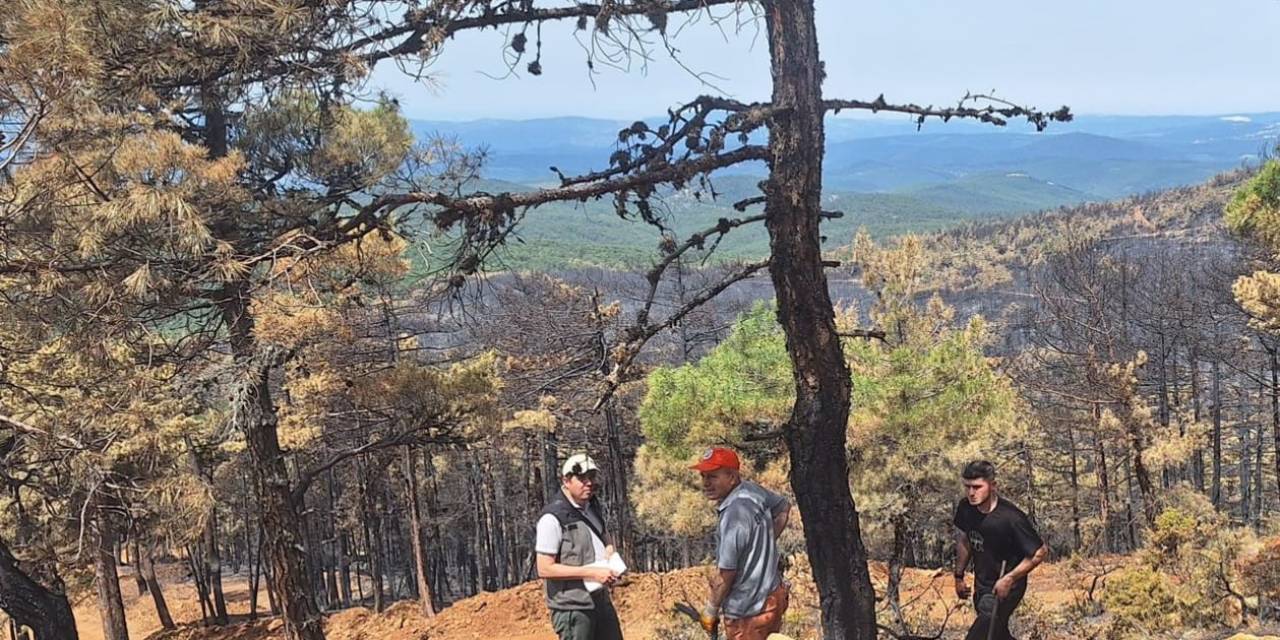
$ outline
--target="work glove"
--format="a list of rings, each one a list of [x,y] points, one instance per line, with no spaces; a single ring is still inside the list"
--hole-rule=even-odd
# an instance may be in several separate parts
[[[998,604],[998,599],[994,594],[984,593],[977,599],[976,608],[979,614],[989,616],[995,616]]]
[[[702,627],[709,635],[714,636],[717,634],[720,620],[719,615],[719,608],[708,603],[702,610],[700,614],[699,622]]]

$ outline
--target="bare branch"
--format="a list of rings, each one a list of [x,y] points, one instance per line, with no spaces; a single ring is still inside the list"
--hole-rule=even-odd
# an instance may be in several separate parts
[[[687,159],[695,152],[718,153],[724,149],[725,137],[729,134],[745,135],[763,126],[775,111],[770,105],[758,103],[749,104],[721,97],[703,95],[684,105],[669,111],[669,121],[655,131],[641,120],[618,132],[619,143],[626,143],[633,138],[645,139],[652,135],[659,144],[637,145],[615,153],[610,162],[615,165],[609,169],[571,178],[561,177],[562,186],[603,180],[626,173],[654,161],[665,162],[674,155],[676,144],[683,142],[687,150],[682,160]],[[723,121],[709,124],[708,119],[716,110],[730,113]]]
[[[323,461],[301,472],[298,480],[292,489],[290,495],[295,504],[301,504],[306,492],[315,479],[331,468],[350,458],[374,451],[410,444],[447,444],[458,445],[466,442],[462,437],[452,434],[424,434],[430,428],[444,426],[434,423],[424,423],[413,428],[387,435],[362,445],[334,453]]]
[[[655,161],[632,173],[592,182],[563,181],[568,185],[528,192],[495,194],[479,193],[458,197],[441,192],[410,192],[383,195],[364,207],[341,225],[339,232],[348,232],[380,224],[390,212],[402,207],[420,204],[432,205],[439,208],[429,214],[438,230],[449,231],[461,224],[463,228],[462,242],[448,267],[455,274],[448,279],[450,288],[461,286],[466,276],[476,272],[489,254],[504,243],[528,209],[552,202],[576,201],[581,202],[611,194],[617,196],[620,214],[624,211],[625,195],[632,192],[638,197],[642,218],[656,225],[647,202],[657,185],[666,183],[679,187],[700,175],[704,176],[717,169],[753,160],[764,160],[768,154],[766,147],[749,145],[721,153],[709,153],[676,162]],[[295,249],[320,245],[312,239]],[[306,239],[295,238],[296,243]]]
[[[89,451],[90,447],[73,438],[67,436],[54,434],[29,424],[23,421],[4,414],[0,414],[0,425],[26,435],[32,435],[50,439],[60,443],[69,449],[80,451]]]
[[[431,204],[444,208],[435,218],[438,228],[448,229],[468,215],[491,214],[521,207],[534,207],[556,201],[583,201],[605,195],[663,183],[685,181],[696,175],[750,160],[763,160],[767,158],[767,148],[760,146],[746,146],[722,154],[705,156],[617,178],[592,183],[517,193],[481,194],[456,198],[440,192],[417,192],[383,195],[362,209],[347,226],[354,226],[380,211],[415,204]]]
[[[614,347],[611,354],[615,362],[606,378],[604,391],[593,407],[593,411],[598,411],[613,395],[622,383],[622,378],[645,344],[658,333],[673,326],[691,312],[715,297],[732,285],[750,277],[759,271],[768,267],[770,261],[765,260],[745,264],[724,277],[714,285],[704,290],[683,305],[659,324],[639,326],[633,326],[627,329],[625,342]]]
[[[741,219],[733,219],[721,218],[716,225],[691,235],[682,245],[671,250],[662,260],[646,273],[645,279],[649,282],[649,289],[644,306],[637,315],[636,325],[644,328],[648,323],[648,317],[653,305],[662,275],[670,265],[691,249],[696,248],[700,249],[704,247],[707,239],[714,234],[718,235],[717,241],[731,230],[740,226],[762,221],[767,217],[763,214]]]
[[[866,110],[875,113],[883,111],[915,115],[918,129],[928,117],[937,117],[945,122],[955,118],[974,119],[998,126],[1006,126],[1009,119],[1023,117],[1039,131],[1044,130],[1051,121],[1068,122],[1074,119],[1068,107],[1064,106],[1052,112],[1045,112],[1017,105],[989,95],[977,94],[966,94],[955,107],[946,108],[926,107],[914,104],[893,104],[886,102],[882,94],[870,102],[855,100],[824,100],[824,107],[837,114],[844,109]],[[965,105],[979,101],[988,102],[987,106],[979,107]]]
[[[658,0],[625,4],[616,2],[592,3],[580,3],[569,6],[545,8],[534,8],[531,3],[504,4],[497,10],[487,5],[479,15],[460,18],[453,18],[428,11],[417,12],[410,20],[356,42],[344,50],[357,50],[403,36],[403,41],[390,48],[365,54],[366,61],[372,63],[388,58],[419,53],[432,45],[428,36],[434,33],[441,37],[450,36],[461,31],[517,24],[525,25],[572,19],[595,19],[598,28],[607,29],[610,18],[647,15],[655,16],[703,10],[718,5],[741,5],[743,0]]]
[[[837,335],[841,337],[866,339],[868,340],[875,339],[885,343],[887,338],[886,332],[882,330],[866,329],[856,329],[852,330],[839,332]]]

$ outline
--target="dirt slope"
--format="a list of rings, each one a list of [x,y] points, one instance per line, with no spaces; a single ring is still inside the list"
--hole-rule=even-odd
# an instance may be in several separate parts
[[[554,640],[538,582],[530,582],[505,591],[483,594],[458,602],[431,620],[422,615],[415,602],[398,602],[380,615],[362,607],[335,612],[325,621],[329,640],[399,640],[497,638],[508,640]],[[180,630],[162,634],[150,596],[138,596],[127,568],[121,577],[131,638],[153,640],[271,640],[282,638],[279,619],[248,621],[248,584],[244,576],[227,576],[223,582],[234,624],[222,629],[200,627],[200,610],[194,586],[182,576],[179,567],[169,567],[165,579],[165,595]],[[637,574],[628,576],[612,593],[628,638],[678,637],[697,638],[695,627],[670,613],[674,602],[684,600],[698,606],[706,594],[706,574],[704,569],[690,569],[664,574]],[[913,602],[913,612],[940,622],[955,602],[954,596],[948,597],[949,577],[912,569],[907,572],[904,601]],[[785,630],[798,638],[813,638],[818,615],[816,592],[802,567],[788,575],[794,592]],[[96,603],[90,598],[76,604],[76,617],[82,640],[103,640]],[[1061,572],[1051,566],[1038,573],[1037,585],[1052,599],[1059,600],[1068,597],[1056,583],[1061,581]],[[948,627],[957,627],[970,615],[964,606],[953,611]],[[884,579],[883,567],[872,567],[877,583]],[[259,611],[267,610],[266,594],[259,594]]]
[[[458,602],[430,620],[421,614],[415,602],[398,602],[380,615],[360,607],[334,613],[325,620],[328,640],[461,640],[500,638],[504,640],[554,640],[538,582],[530,582],[505,591],[483,594]],[[180,630],[161,633],[150,596],[138,596],[130,574],[122,575],[131,639],[137,640],[281,640],[283,636],[279,619],[246,620],[249,587],[244,576],[228,576],[224,582],[233,624],[224,628],[200,627],[200,609],[193,585],[184,578],[176,566],[167,570],[165,593]],[[706,638],[696,626],[670,613],[673,603],[683,600],[699,605],[706,593],[706,574],[704,569],[690,569],[664,574],[638,574],[629,576],[612,592],[627,639],[700,640]],[[948,632],[942,638],[959,638],[972,619],[971,607],[954,598],[949,571],[908,570],[904,576],[903,601],[917,632],[932,635],[945,624]],[[1085,577],[1071,575],[1065,564],[1045,564],[1034,574],[1031,592],[1022,609],[1022,638],[1067,639],[1044,625],[1042,612],[1062,612],[1083,597]],[[803,565],[788,573],[793,595],[783,631],[799,640],[816,640],[818,619],[817,596]],[[91,599],[76,604],[76,616],[82,640],[103,640],[96,603]],[[881,591],[886,575],[883,565],[872,565],[873,581]],[[1217,634],[1196,634],[1196,638],[1225,638],[1232,634],[1226,630]],[[259,611],[267,610],[266,594],[260,594]],[[891,619],[882,607],[881,620]]]

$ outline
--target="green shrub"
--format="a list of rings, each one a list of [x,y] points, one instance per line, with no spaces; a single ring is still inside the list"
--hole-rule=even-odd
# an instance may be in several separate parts
[[[1102,600],[1105,610],[1112,615],[1118,629],[1150,634],[1178,628],[1183,625],[1183,612],[1173,585],[1167,576],[1149,566],[1141,565],[1120,570],[1108,579],[1103,589]]]
[[[1198,524],[1196,517],[1179,508],[1167,508],[1157,516],[1150,537],[1150,544],[1164,556],[1170,557],[1178,553],[1184,545],[1198,538],[1197,532]]]

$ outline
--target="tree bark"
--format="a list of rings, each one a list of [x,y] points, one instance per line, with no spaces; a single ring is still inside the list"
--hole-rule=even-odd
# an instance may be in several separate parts
[[[201,622],[206,625],[209,623],[212,609],[203,566],[199,551],[188,544],[185,548],[187,555],[188,565],[197,593],[197,598],[201,608]]]
[[[507,564],[507,547],[503,524],[505,517],[502,509],[507,502],[505,494],[505,479],[493,473],[492,468],[481,468],[485,476],[494,480],[483,483],[485,499],[486,528],[489,534],[489,559],[495,590],[508,587],[509,568]]]
[[[140,558],[141,554],[140,547],[141,546],[135,536],[130,536],[131,539],[129,543],[128,548],[131,557],[130,559],[134,569],[133,576],[137,590],[138,596],[146,595],[148,588],[148,584],[143,575]]]
[[[1138,536],[1135,517],[1133,513],[1134,491],[1134,475],[1132,471],[1131,458],[1125,457],[1122,462],[1126,485],[1126,511],[1125,520],[1128,549],[1133,550],[1137,548],[1138,544]]]
[[[891,554],[888,565],[888,578],[885,595],[894,624],[902,633],[909,634],[902,608],[900,591],[906,545],[907,532],[904,515],[899,515],[892,518],[893,542]]]
[[[258,613],[258,608],[259,592],[262,573],[262,545],[261,541],[262,537],[260,532],[256,541],[250,551],[249,570],[249,619],[256,620]]]
[[[558,439],[555,431],[543,431],[541,435],[543,498],[544,505],[560,490],[560,468],[558,458]]]
[[[1146,447],[1146,438],[1128,406],[1126,408],[1124,420],[1129,433],[1131,461],[1133,473],[1137,483],[1144,523],[1149,526],[1155,523],[1156,514],[1156,504],[1154,487],[1150,472],[1143,459],[1142,454]]]
[[[481,472],[476,456],[474,454],[466,460],[466,469],[470,478],[469,491],[473,508],[472,550],[471,556],[475,564],[478,581],[481,589],[491,592],[497,589],[494,579],[494,567],[486,506],[487,502],[483,487],[487,480]]]
[[[136,565],[144,580],[151,595],[162,628],[166,630],[172,630],[176,628],[155,572],[152,544],[137,543],[135,548],[137,552]]]
[[[430,540],[438,541],[430,550],[432,558],[433,579],[430,583],[435,587],[432,592],[434,608],[438,611],[443,607],[447,595],[453,593],[449,580],[447,544],[439,526],[433,522],[430,527]],[[424,487],[426,491],[426,512],[429,519],[439,512],[439,505],[438,498],[439,488],[436,482],[436,475],[434,466],[430,455],[424,451],[422,455],[423,469],[428,482]]]
[[[405,446],[405,471],[408,493],[410,524],[410,535],[415,567],[415,574],[420,608],[425,616],[430,617],[436,615],[428,573],[427,558],[425,553],[422,520],[420,505],[416,457],[413,447]]]
[[[350,546],[348,533],[344,531],[339,533],[339,591],[343,608],[351,606],[351,601],[352,591],[351,587],[350,554]]]
[[[263,572],[266,577],[266,592],[268,599],[268,609],[271,616],[276,616],[280,615],[280,600],[273,585],[274,581],[271,574],[271,566],[264,562],[263,567]],[[265,541],[263,550],[265,553]],[[264,552],[260,558],[266,555]]]
[[[322,619],[312,596],[306,570],[306,547],[300,528],[301,519],[292,497],[291,485],[278,439],[276,410],[271,397],[270,373],[287,358],[273,347],[256,347],[252,335],[253,322],[248,310],[248,283],[241,282],[227,287],[221,305],[222,314],[228,327],[233,354],[244,370],[232,400],[232,419],[235,427],[244,433],[259,504],[264,536],[264,562],[269,569],[268,576],[282,614],[284,635],[287,640],[323,640]]]
[[[1222,505],[1222,409],[1220,364],[1215,360],[1212,364],[1212,384],[1213,406],[1212,412],[1213,426],[1211,437],[1212,459],[1212,473],[1211,496],[1213,504],[1220,509]]]
[[[1071,509],[1073,540],[1073,551],[1079,551],[1083,544],[1082,540],[1079,487],[1079,472],[1078,453],[1075,428],[1068,424],[1067,428],[1070,450]]]
[[[1160,336],[1160,357],[1158,371],[1158,420],[1161,427],[1168,428],[1171,423],[1171,405],[1169,395],[1168,353],[1165,344],[1165,337],[1162,330]],[[1172,467],[1166,466],[1162,470],[1162,489],[1168,489],[1173,484]]]
[[[806,546],[822,610],[822,636],[830,640],[876,638],[874,598],[857,512],[849,486],[846,433],[850,404],[851,381],[837,332],[823,262],[820,233],[822,155],[824,147],[822,92],[823,71],[818,49],[812,0],[772,0],[764,3],[773,78],[773,104],[778,110],[769,130],[770,170],[766,196],[766,222],[771,248],[770,274],[777,296],[777,312],[793,368],[796,399],[784,434],[791,459],[790,480],[805,527]]]
[[[1199,380],[1199,361],[1194,351],[1190,358],[1189,368],[1191,379],[1191,391],[1193,410],[1193,421],[1199,425],[1202,412],[1201,392]],[[1199,442],[1195,448],[1192,460],[1192,472],[1194,485],[1199,492],[1203,493],[1205,489],[1205,483],[1204,472],[1205,468],[1203,443]]]
[[[308,507],[305,494],[297,503],[296,508],[301,515],[300,530],[304,540],[306,549],[305,560],[306,573],[310,586],[309,593],[313,594],[313,599],[319,610],[323,611],[327,610],[329,602],[324,596],[326,592],[324,579],[323,546],[322,540],[318,530],[318,509]]]
[[[326,574],[326,584],[327,598],[332,607],[349,607],[349,598],[341,592],[339,585],[340,547],[339,540],[341,533],[339,526],[338,506],[335,489],[334,471],[331,467],[326,475],[326,481],[328,500],[328,508],[326,522],[327,547]]]
[[[39,583],[21,568],[4,540],[0,540],[0,608],[20,627],[29,627],[38,639],[76,640],[78,636],[75,620],[71,606],[59,580],[54,576],[56,583],[50,588]]]
[[[610,488],[614,493],[612,502],[617,514],[617,534],[614,539],[618,551],[627,562],[633,562],[632,548],[634,544],[634,534],[632,523],[628,484],[630,461],[623,448],[622,435],[624,426],[618,413],[615,400],[610,400],[605,409],[606,436],[610,461]]]
[[[1255,457],[1254,464],[1253,514],[1252,523],[1256,529],[1261,523],[1264,505],[1264,482],[1263,478],[1264,472],[1264,438],[1265,430],[1261,422],[1256,429],[1256,434],[1254,452]]]
[[[206,569],[206,574],[212,598],[214,623],[220,625],[226,625],[228,621],[227,607],[222,582],[221,554],[218,538],[218,512],[216,505],[211,508],[210,515],[203,532],[203,553]]]
[[[324,561],[323,572],[325,592],[325,598],[329,608],[334,609],[343,607],[339,594],[338,585],[338,572],[335,552],[336,544],[331,542],[328,546],[331,547],[324,553]]]
[[[373,609],[377,612],[382,612],[386,607],[384,581],[385,575],[381,512],[380,506],[382,502],[380,495],[383,464],[372,464],[366,471],[363,501],[363,515],[366,538],[366,554],[369,560],[368,566],[372,583]]]
[[[1273,438],[1275,480],[1277,484],[1277,498],[1280,499],[1280,353],[1280,348],[1269,349],[1270,363],[1270,395]]]
[[[216,300],[227,331],[233,358],[245,370],[232,401],[233,425],[244,433],[266,538],[264,553],[272,585],[280,600],[284,635],[287,640],[324,640],[322,622],[307,581],[305,559],[306,551],[299,527],[300,518],[291,496],[291,486],[278,439],[276,410],[271,397],[270,372],[286,358],[274,349],[256,345],[249,305],[251,295],[249,283],[243,279],[226,285]],[[200,86],[201,111],[204,119],[204,140],[211,159],[226,158],[230,149],[230,137],[226,109],[227,97],[220,87],[210,82]],[[215,227],[214,232],[233,245],[241,240],[232,229]],[[197,8],[209,0],[197,0]]]
[[[117,535],[114,525],[106,515],[98,514],[95,521],[97,533],[93,551],[94,555],[95,582],[99,608],[102,619],[103,636],[104,640],[128,640],[129,636],[123,603],[116,559],[113,551]]]
[[[1037,519],[1036,502],[1036,488],[1032,455],[1029,443],[1024,442],[1021,444],[1024,467],[1027,478],[1027,489],[1025,497],[1023,499],[1027,515],[1033,523],[1039,524]]]

